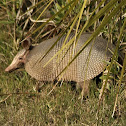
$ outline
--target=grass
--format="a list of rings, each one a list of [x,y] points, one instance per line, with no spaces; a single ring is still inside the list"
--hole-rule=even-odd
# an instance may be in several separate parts
[[[26,74],[26,76],[22,78],[19,76],[16,77],[20,79],[15,79],[15,74],[12,74],[10,78],[9,74],[3,77],[7,79],[5,81],[1,82],[1,94],[4,93],[18,93],[16,94],[10,95],[9,94],[7,100],[6,97],[8,96],[2,96],[0,99],[5,101],[0,103],[1,108],[0,109],[0,125],[35,125],[55,125],[53,126],[60,125],[78,125],[76,126],[87,125],[91,126],[94,125],[121,125],[119,126],[125,125],[124,104],[124,102],[122,99],[121,103],[121,116],[117,112],[117,116],[113,118],[111,117],[112,113],[113,105],[114,101],[114,97],[112,97],[112,94],[109,94],[102,105],[100,107],[97,105],[98,101],[97,92],[92,91],[92,94],[90,90],[90,93],[89,98],[83,101],[82,105],[79,98],[80,94],[80,93],[75,91],[71,89],[71,85],[66,84],[68,83],[64,83],[61,87],[59,86],[54,90],[52,94],[48,95],[50,96],[44,95],[51,89],[53,85],[52,84],[48,84],[43,87],[41,91],[41,93],[37,94],[36,93],[33,89],[34,83]],[[95,85],[92,85],[91,90],[95,88],[96,88]],[[97,111],[99,107],[99,115],[97,115]],[[20,92],[24,92],[24,94],[17,94]]]

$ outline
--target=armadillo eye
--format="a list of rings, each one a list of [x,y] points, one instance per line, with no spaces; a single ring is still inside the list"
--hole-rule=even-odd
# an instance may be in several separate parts
[[[24,58],[20,57],[19,60],[22,60]]]

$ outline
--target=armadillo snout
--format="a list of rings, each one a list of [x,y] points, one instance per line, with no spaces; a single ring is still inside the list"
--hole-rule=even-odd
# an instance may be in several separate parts
[[[5,72],[12,72],[13,70],[9,67],[8,66],[5,70]]]
[[[17,69],[24,67],[24,63],[20,63],[20,62],[17,64],[10,64],[5,70],[5,72],[11,72]]]
[[[11,66],[8,66],[5,70],[5,72],[11,72],[17,69],[16,67],[9,65]]]

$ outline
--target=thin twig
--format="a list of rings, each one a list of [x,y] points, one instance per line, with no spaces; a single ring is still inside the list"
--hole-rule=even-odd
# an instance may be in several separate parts
[[[0,94],[0,96],[11,95],[28,95],[26,94],[35,95],[41,95],[41,93],[38,93],[34,92],[36,93],[24,92],[20,92],[16,93],[6,93]]]
[[[0,101],[0,103],[4,102],[5,101],[11,96],[13,95],[11,94],[9,94],[6,98]]]

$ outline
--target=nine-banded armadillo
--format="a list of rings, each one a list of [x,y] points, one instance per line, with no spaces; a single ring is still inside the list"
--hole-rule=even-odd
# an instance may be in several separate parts
[[[18,52],[11,64],[4,70],[7,71],[11,71],[19,68],[23,63],[28,74],[29,74],[34,78],[41,81],[52,81],[59,78],[56,77],[60,74],[60,73],[66,66],[73,56],[78,52],[80,48],[84,43],[90,36],[92,34],[87,33],[83,33],[79,39],[73,54],[73,50],[74,44],[69,47],[71,48],[64,50],[66,51],[62,51],[62,57],[56,57],[45,67],[43,67],[48,60],[56,54],[56,52],[60,50],[65,39],[65,36],[63,36],[50,52],[40,61],[39,60],[54,43],[58,38],[58,36],[44,41],[38,45],[31,48],[31,45],[29,40],[25,40],[22,45],[25,48]],[[71,64],[65,72],[62,77],[62,80],[69,81],[74,81],[78,83],[83,83],[85,78],[87,82],[96,76],[100,74],[104,70],[106,65],[106,61],[110,61],[111,53],[106,49],[108,45],[111,50],[112,48],[110,44],[107,45],[107,41],[101,37],[96,37],[94,44],[92,48],[92,42],[86,46],[86,47],[82,52]],[[72,33],[68,39],[67,42],[72,38],[74,37],[74,33]],[[89,53],[90,51],[91,49],[91,54]],[[88,59],[89,56],[89,61]]]

